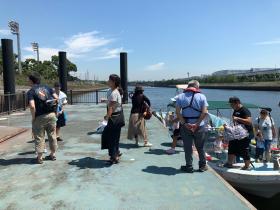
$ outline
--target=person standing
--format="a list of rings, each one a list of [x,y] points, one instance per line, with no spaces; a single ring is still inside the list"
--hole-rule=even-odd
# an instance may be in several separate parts
[[[276,133],[275,124],[273,119],[270,114],[268,110],[264,108],[261,108],[260,112],[260,116],[255,119],[254,124],[257,139],[261,139],[264,141],[265,161],[266,162],[270,162],[271,156],[271,145],[274,137],[275,139],[276,137]]]
[[[152,144],[148,142],[145,121],[142,111],[143,111],[143,103],[147,103],[149,107],[150,106],[151,106],[150,100],[143,94],[144,90],[142,86],[136,86],[133,94],[131,98],[132,102],[131,114],[130,114],[128,130],[127,138],[131,140],[135,138],[136,144],[138,147],[139,138],[143,139],[144,141],[144,147],[150,147],[153,145]]]
[[[199,88],[199,83],[197,80],[193,80],[188,83],[188,87],[183,93],[179,94],[176,103],[176,114],[179,119],[181,124],[180,133],[182,140],[183,138],[184,145],[185,157],[186,165],[181,166],[181,170],[182,170],[188,173],[194,173],[193,164],[192,151],[193,142],[195,146],[199,155],[199,171],[202,172],[206,171],[208,168],[206,164],[206,159],[204,149],[205,135],[204,128],[205,124],[204,119],[207,114],[207,109],[208,105],[207,100],[204,94],[200,93]]]
[[[245,129],[249,132],[249,136],[239,140],[235,140],[229,141],[228,154],[228,159],[227,163],[224,164],[224,167],[231,168],[233,167],[234,159],[235,161],[236,156],[238,156],[242,157],[245,163],[245,165],[240,169],[244,170],[248,170],[250,166],[249,145],[251,141],[251,137],[253,137],[253,128],[252,124],[251,113],[247,108],[242,105],[240,99],[237,97],[230,97],[229,99],[229,103],[233,110],[232,119],[234,124],[239,124],[244,125]]]
[[[56,82],[54,85],[55,92],[58,96],[58,100],[57,113],[57,120],[58,118],[56,125],[56,133],[57,141],[63,141],[63,140],[60,136],[60,129],[66,125],[66,116],[64,111],[64,107],[67,103],[67,95],[63,92],[60,90],[60,86],[59,82]]]
[[[57,148],[57,143],[55,129],[56,131],[56,120],[57,120],[55,112],[56,112],[56,108],[55,104],[58,98],[51,88],[45,85],[40,85],[40,76],[35,73],[28,76],[32,88],[27,92],[27,96],[31,114],[32,118],[32,132],[34,136],[35,142],[35,149],[37,153],[36,163],[41,164],[43,163],[43,154],[45,146],[45,131],[48,137],[50,150],[50,155],[45,157],[46,160],[57,160],[55,155]]]
[[[104,129],[103,133],[102,134],[102,149],[108,149],[108,151],[110,158],[109,163],[111,164],[115,164],[119,163],[119,159],[121,155],[120,151],[119,150],[119,144],[121,129],[124,125],[125,124],[124,119],[122,107],[122,102],[120,86],[120,78],[119,76],[115,74],[111,74],[109,77],[108,84],[110,88],[110,89],[107,94],[107,113],[105,117],[104,115],[104,119],[108,121],[107,125]]]

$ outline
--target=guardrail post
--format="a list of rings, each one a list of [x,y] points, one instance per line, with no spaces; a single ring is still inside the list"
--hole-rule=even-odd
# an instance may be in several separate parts
[[[98,104],[98,90],[96,90],[96,104]]]
[[[70,90],[70,104],[73,105],[73,92],[74,91]]]
[[[24,91],[22,91],[22,95],[23,105],[23,109],[25,112],[26,108],[26,92]]]

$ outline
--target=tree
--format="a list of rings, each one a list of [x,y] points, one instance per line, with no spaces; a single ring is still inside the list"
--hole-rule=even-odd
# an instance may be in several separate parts
[[[77,72],[77,66],[69,60],[67,58],[66,62],[67,70],[67,74],[68,78],[70,76],[70,72]],[[54,66],[55,64],[57,70],[59,67],[59,57],[57,55],[53,55],[51,59],[51,60]]]

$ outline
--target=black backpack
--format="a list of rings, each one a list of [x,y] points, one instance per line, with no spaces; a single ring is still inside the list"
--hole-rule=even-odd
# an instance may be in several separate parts
[[[37,98],[38,107],[45,113],[49,113],[58,111],[57,110],[57,100],[53,98],[53,97],[48,88],[49,87],[43,86],[39,86],[34,89],[36,100]]]

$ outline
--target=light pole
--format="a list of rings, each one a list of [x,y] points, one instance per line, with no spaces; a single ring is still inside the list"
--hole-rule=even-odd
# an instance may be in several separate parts
[[[17,36],[17,41],[18,57],[18,66],[19,74],[22,74],[21,59],[20,41],[19,25],[18,23],[14,21],[10,21],[8,24],[10,28],[12,34],[16,34]]]
[[[39,64],[39,44],[35,42],[31,43],[33,51],[37,53],[37,61]]]

